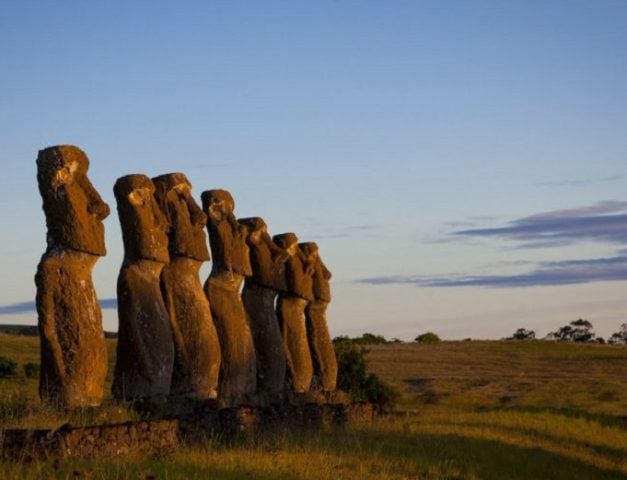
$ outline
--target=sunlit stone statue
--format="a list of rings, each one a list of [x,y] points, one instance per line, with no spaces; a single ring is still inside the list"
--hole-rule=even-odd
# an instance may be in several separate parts
[[[217,332],[212,319],[209,303],[199,278],[199,270],[203,262],[210,260],[204,229],[208,219],[191,195],[191,184],[183,173],[171,173],[153,178],[156,190],[155,196],[168,220],[168,239],[170,263],[164,267],[161,273],[161,286],[172,329],[175,349],[175,357],[171,393],[197,399],[217,398],[217,394],[221,355]]]
[[[75,146],[64,145],[51,147],[39,151],[37,162],[37,178],[47,225],[47,248],[40,261],[35,278],[37,289],[36,303],[40,336],[41,366],[39,389],[40,397],[59,407],[86,407],[99,405],[103,397],[107,363],[107,355],[100,308],[91,278],[92,270],[99,257],[106,255],[103,220],[110,214],[109,206],[104,202],[87,177],[89,162],[84,152]]]
[[[285,291],[285,263],[288,257],[288,253],[276,245],[268,234],[265,222],[259,216],[245,219],[239,219],[239,223],[246,226],[248,230],[247,243],[249,247],[252,270],[252,276],[246,278],[242,292],[242,299],[248,315],[257,357],[257,385],[259,396],[268,403],[282,403],[285,386],[286,358],[281,333],[275,309],[275,300],[279,291]]]
[[[306,256],[308,264],[313,266],[313,293],[314,299],[308,303],[305,312],[307,332],[314,365],[314,375],[318,387],[327,392],[334,391],[336,387],[337,377],[337,361],[332,340],[329,333],[326,315],[326,311],[331,299],[330,285],[329,281],[332,275],[320,258],[318,246],[315,242],[306,242],[298,245]]]
[[[279,294],[277,305],[277,312],[281,326],[283,341],[287,359],[288,371],[292,389],[297,394],[306,392],[310,389],[313,372],[313,364],[306,331],[304,312],[308,303],[314,300],[313,291],[313,267],[307,264],[307,258],[298,246],[298,237],[293,233],[284,233],[273,237],[274,242],[288,253],[285,276],[286,282],[286,291]]]
[[[244,278],[252,274],[246,237],[247,228],[238,223],[234,215],[234,201],[230,193],[224,190],[210,190],[202,193],[201,197],[204,212],[208,215],[207,225],[212,257],[212,268],[211,273],[204,287],[208,297],[215,325],[217,329],[222,353],[221,378],[219,397],[224,403],[232,405],[256,402],[256,360],[252,335],[240,294],[240,289]]]
[[[115,398],[124,400],[143,399],[154,401],[163,401],[170,391],[174,357],[174,348],[169,318],[160,288],[160,275],[163,268],[169,261],[167,232],[167,222],[154,197],[154,184],[146,175],[136,174],[122,177],[115,182],[114,190],[123,236],[125,255],[119,275],[117,288],[119,327],[116,361],[112,391]]]

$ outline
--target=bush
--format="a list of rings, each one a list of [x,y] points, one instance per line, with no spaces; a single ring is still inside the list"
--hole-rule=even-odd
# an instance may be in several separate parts
[[[23,368],[25,376],[28,378],[38,378],[40,373],[40,365],[37,363],[29,362],[25,364],[24,364]]]
[[[627,345],[627,323],[621,324],[621,326],[619,331],[611,335],[608,340],[608,343],[612,344],[621,345]]]
[[[348,393],[353,401],[366,401],[374,403],[384,407],[391,407],[397,398],[397,393],[376,375],[367,371],[365,356],[366,350],[362,347],[355,345],[352,341],[348,341],[344,338],[339,338],[334,341],[335,350],[338,363],[338,388]]]
[[[438,335],[432,332],[427,332],[417,336],[414,340],[415,342],[422,343],[436,343],[441,341],[441,340]]]
[[[528,330],[524,328],[520,328],[516,330],[512,336],[507,339],[510,340],[534,340],[536,337],[535,331],[531,330]]]
[[[579,319],[571,322],[570,324],[559,328],[557,331],[549,333],[546,338],[550,340],[572,341],[577,342],[595,342],[595,333],[592,331],[593,327],[590,321],[583,319]]]
[[[336,343],[341,342],[351,343],[359,345],[374,345],[391,343],[383,336],[370,333],[364,333],[359,337],[355,337],[341,336],[335,337],[333,341]]]
[[[4,357],[0,357],[0,378],[6,378],[15,375],[17,367],[17,363],[9,359]]]

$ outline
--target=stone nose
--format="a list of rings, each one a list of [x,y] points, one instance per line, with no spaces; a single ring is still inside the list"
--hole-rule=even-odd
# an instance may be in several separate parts
[[[92,185],[89,182],[85,187],[86,192],[88,200],[87,210],[90,215],[95,215],[99,220],[103,220],[109,216],[110,212],[110,208],[108,204],[104,202],[98,193]]]
[[[96,216],[99,220],[103,220],[109,216],[110,212],[110,207],[104,201],[100,200],[101,201],[90,203],[88,209],[89,213]]]

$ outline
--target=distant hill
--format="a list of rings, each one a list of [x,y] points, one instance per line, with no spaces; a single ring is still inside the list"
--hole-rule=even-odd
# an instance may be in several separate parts
[[[5,324],[0,324],[0,333],[8,334],[13,335],[18,335],[30,337],[39,335],[38,328],[36,325]],[[111,332],[105,331],[105,338],[117,338],[117,332]]]

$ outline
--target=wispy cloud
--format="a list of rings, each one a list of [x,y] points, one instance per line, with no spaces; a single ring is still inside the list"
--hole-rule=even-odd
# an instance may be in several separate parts
[[[621,174],[612,175],[603,177],[597,177],[581,179],[574,179],[554,181],[550,181],[538,183],[537,185],[542,186],[550,187],[561,186],[575,186],[573,187],[585,186],[616,181],[624,179],[627,175]]]
[[[406,284],[424,287],[453,287],[472,286],[495,287],[522,287],[579,284],[600,281],[610,281],[627,280],[627,256],[616,256],[613,257],[579,260],[552,261],[542,262],[534,269],[526,273],[510,275],[440,276],[431,277],[418,275],[400,276],[383,276],[358,279],[357,283],[376,285],[391,285]]]
[[[4,305],[0,305],[0,315],[6,315],[21,314],[28,313],[36,311],[36,305],[34,301],[28,301],[24,302],[20,302],[11,304]],[[114,298],[108,298],[100,300],[100,305],[102,309],[117,309],[117,300]]]
[[[451,233],[452,236],[459,237],[503,238],[523,242],[523,247],[556,246],[591,240],[622,244],[627,243],[627,202],[621,201],[605,201],[589,206],[573,209],[549,211],[536,214],[509,222],[506,226],[494,228],[481,228],[458,230]]]

